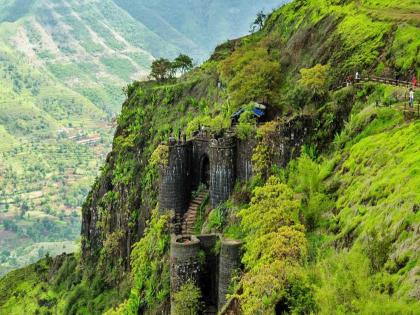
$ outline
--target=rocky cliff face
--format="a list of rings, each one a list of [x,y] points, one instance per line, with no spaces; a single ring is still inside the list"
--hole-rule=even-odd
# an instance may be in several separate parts
[[[378,9],[377,1],[298,0],[272,13],[262,31],[220,46],[209,61],[178,79],[164,82],[136,82],[129,86],[113,143],[113,149],[83,208],[82,249],[82,270],[91,271],[89,281],[81,277],[76,262],[68,269],[73,271],[67,283],[72,290],[66,306],[81,305],[87,309],[116,306],[122,301],[121,313],[139,313],[168,308],[170,289],[169,216],[150,215],[157,205],[159,186],[159,166],[168,159],[158,145],[183,131],[190,140],[202,126],[216,139],[222,139],[229,128],[231,115],[242,108],[244,112],[234,130],[237,137],[236,168],[228,163],[240,180],[248,180],[251,173],[257,176],[246,183],[237,183],[226,206],[226,218],[216,217],[222,212],[213,211],[203,226],[212,224],[220,233],[244,240],[244,272],[237,298],[227,308],[244,314],[322,311],[326,313],[380,313],[386,308],[405,315],[418,306],[418,265],[418,174],[419,122],[412,120],[414,115],[404,117],[404,87],[362,82],[337,90],[343,79],[359,70],[363,76],[376,74],[388,77],[393,74],[408,75],[413,67],[419,67],[419,27],[413,9],[420,8],[408,1],[386,0],[386,9]],[[96,296],[107,297],[107,289],[115,290],[123,279],[133,279],[118,300],[103,304]],[[257,125],[250,110],[256,103],[267,105],[268,113],[266,123]],[[206,144],[197,145],[196,153],[206,153]],[[392,108],[374,106],[378,99],[384,104],[392,104]],[[124,277],[132,262],[132,277]],[[233,155],[229,151],[225,156],[230,162]]]
[[[242,39],[227,43],[217,48],[211,60],[198,69],[176,81],[168,84],[136,83],[128,87],[127,98],[118,121],[119,126],[115,135],[112,151],[83,208],[82,244],[83,258],[87,261],[107,261],[128,269],[131,246],[141,237],[150,214],[157,202],[158,171],[150,162],[150,157],[159,143],[167,139],[170,133],[176,130],[192,130],[202,123],[214,124],[211,128],[218,129],[229,124],[229,102],[236,108],[241,106],[237,90],[251,83],[252,91],[241,92],[248,95],[246,99],[263,102],[273,109],[274,117],[281,115],[289,116],[280,125],[274,147],[274,163],[284,165],[299,153],[299,148],[305,143],[315,145],[322,151],[342,125],[350,111],[354,95],[341,93],[334,104],[327,104],[317,109],[306,104],[323,103],[325,95],[317,94],[311,95],[295,88],[301,67],[311,67],[318,63],[333,65],[325,86],[332,86],[342,80],[345,75],[359,69],[368,70],[376,67],[385,73],[392,71],[405,72],[408,66],[399,66],[398,61],[386,59],[386,54],[397,48],[395,42],[400,36],[393,19],[387,16],[369,18],[363,13],[353,17],[350,13],[358,11],[351,0],[347,5],[348,11],[341,10],[340,6],[331,5],[331,10],[320,9],[312,2],[295,1],[272,14],[262,32]],[[282,78],[273,80],[272,73],[261,72],[254,83],[242,80],[243,84],[238,86],[236,81],[241,80],[241,70],[265,59],[272,66],[278,65]],[[368,18],[363,25],[372,27],[364,32],[347,32],[357,19]],[[309,114],[293,118],[299,107]],[[238,153],[248,157],[252,152],[244,147]],[[264,80],[277,86],[265,86]],[[369,3],[364,9],[373,10]]]
[[[123,106],[122,113],[118,119],[119,125],[114,138],[113,151],[109,154],[101,175],[96,181],[83,207],[82,240],[83,260],[89,264],[98,262],[111,269],[117,267],[127,271],[130,267],[129,260],[132,246],[143,234],[147,221],[150,217],[151,210],[156,207],[158,191],[158,168],[149,161],[154,150],[161,141],[167,140],[170,131],[174,127],[185,128],[186,121],[179,121],[180,115],[185,115],[191,108],[190,101],[195,97],[201,101],[209,101],[216,97],[209,92],[208,86],[216,83],[210,76],[207,81],[201,80],[182,82],[173,86],[161,86],[151,87],[148,83],[144,84],[136,83],[129,87],[128,93],[129,97]],[[169,113],[168,108],[173,108]]]

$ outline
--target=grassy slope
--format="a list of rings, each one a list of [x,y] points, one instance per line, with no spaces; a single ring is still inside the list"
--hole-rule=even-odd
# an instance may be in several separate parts
[[[108,145],[91,148],[79,144],[67,138],[78,133],[83,126],[85,135],[101,132],[105,144],[110,141],[110,133],[105,131],[111,129],[100,121],[106,114],[86,98],[57,81],[42,70],[31,65],[25,57],[15,54],[12,48],[2,45],[0,52],[2,66],[0,71],[2,80],[0,102],[0,122],[5,138],[2,139],[0,168],[1,172],[0,181],[2,185],[1,196],[0,217],[10,219],[16,218],[19,228],[18,234],[1,242],[2,252],[7,251],[11,253],[2,257],[0,275],[10,268],[15,268],[39,259],[40,255],[25,256],[25,247],[41,241],[53,241],[51,245],[55,244],[55,249],[44,245],[44,249],[50,248],[54,252],[59,252],[64,243],[57,242],[77,239],[79,219],[72,219],[72,211],[81,205],[89,184],[96,174],[98,166],[91,163],[106,153]],[[41,213],[49,212],[55,216],[49,217],[53,224],[66,229],[64,233],[59,235],[52,230],[44,230],[37,221],[39,216],[19,218],[23,206],[29,213],[37,208]],[[2,28],[2,36],[7,39],[22,23]],[[84,176],[74,182],[75,176],[67,171],[73,167],[77,173],[76,167],[79,167],[79,175]],[[61,137],[63,130],[67,132]],[[36,232],[28,231],[35,228]],[[70,198],[74,198],[69,204]]]
[[[81,272],[77,267],[77,258],[72,255],[62,255],[55,259],[45,258],[34,264],[7,274],[0,284],[0,311],[12,314],[47,314],[51,313],[56,314],[99,314],[110,305],[115,304],[119,296],[122,292],[115,289],[104,290],[100,282],[91,283],[81,282]],[[80,306],[80,300],[89,300],[89,305]],[[99,289],[102,293],[101,295],[97,294]]]
[[[420,184],[418,173],[420,161],[417,153],[420,147],[420,125],[418,121],[405,122],[399,109],[376,108],[369,102],[359,113],[356,112],[341,135],[336,138],[336,149],[321,158],[321,177],[328,177],[323,181],[329,196],[335,201],[333,207],[324,210],[322,227],[309,234],[314,247],[320,246],[319,254],[308,267],[316,280],[318,302],[322,313],[327,314],[338,309],[342,313],[352,312],[373,313],[385,309],[389,312],[404,313],[420,309],[418,285],[420,263],[417,231],[420,223],[420,217],[418,212]],[[356,281],[353,289],[346,288],[340,277],[347,279],[345,283]],[[417,301],[417,304],[403,306],[408,301]],[[332,245],[337,251],[329,249]]]
[[[96,201],[89,198],[84,209],[85,213],[98,211],[98,229],[104,243],[98,261],[96,275],[106,272],[108,282],[115,280],[115,268],[121,264],[117,248],[119,231],[127,231],[127,225],[134,230],[138,219],[144,220],[156,201],[156,170],[149,163],[149,157],[160,141],[165,139],[170,128],[193,131],[201,121],[216,131],[224,126],[234,108],[243,104],[240,97],[227,101],[228,94],[245,95],[251,91],[266,91],[259,81],[247,81],[246,90],[241,91],[242,85],[233,84],[253,72],[239,70],[256,64],[281,60],[282,78],[267,89],[287,91],[296,84],[299,68],[312,66],[321,60],[334,66],[330,77],[337,80],[343,75],[360,68],[381,74],[396,70],[404,73],[419,62],[415,54],[418,44],[414,41],[413,50],[405,50],[403,34],[393,36],[394,25],[412,27],[415,34],[419,32],[415,21],[406,17],[398,22],[380,7],[373,7],[370,2],[361,6],[352,1],[347,5],[327,6],[331,1],[312,1],[303,7],[298,1],[275,12],[262,32],[219,48],[210,62],[177,82],[163,85],[133,84],[129,90],[129,97],[119,118],[119,130],[114,141],[113,155],[94,188],[94,193],[104,190],[103,183],[112,182],[115,191],[102,195],[95,195]],[[403,174],[411,172],[418,159],[413,153],[418,146],[418,123],[403,123],[399,111],[371,109],[371,105],[377,96],[382,100],[390,97],[393,91],[377,87],[362,95],[353,113],[363,122],[365,114],[374,113],[377,118],[358,125],[356,119],[337,140],[337,146],[323,155],[327,161],[319,160],[317,175],[323,183],[320,190],[334,201],[334,207],[322,207],[325,220],[307,235],[311,248],[320,248],[320,257],[312,253],[307,270],[301,272],[309,278],[316,304],[328,314],[338,309],[344,313],[377,310],[382,305],[395,305],[397,312],[412,307],[406,301],[412,294],[418,260],[416,245],[415,227],[418,223],[418,214],[407,214],[418,199],[412,192],[418,190],[418,177],[415,172],[406,178]],[[378,217],[388,223],[387,231],[393,232],[392,246],[386,255],[387,260],[371,273],[369,256],[363,253],[365,235],[373,228]],[[146,296],[150,304],[162,301],[153,283],[143,282],[143,275],[158,280],[161,275],[152,271],[163,262],[158,256],[155,261],[137,265],[138,274],[133,274],[135,285],[130,301],[138,304],[138,298]],[[293,112],[302,107],[301,102],[285,94],[272,94],[271,104]],[[304,109],[315,114],[322,126],[328,126],[328,117],[316,115],[319,104],[303,103]],[[71,288],[66,304],[72,301],[69,297],[73,292],[93,292],[77,281]],[[330,95],[327,101],[334,108],[343,105],[340,95]],[[393,143],[400,144],[400,150],[386,160],[379,155],[394,149]],[[221,73],[228,91],[218,91],[215,86]],[[404,11],[410,1],[390,2]],[[111,223],[117,218],[127,218],[127,223],[117,227]],[[80,308],[89,305],[91,297],[79,298]],[[394,191],[390,184],[406,179],[406,183]],[[250,292],[260,301],[268,301],[255,290]],[[21,298],[29,303],[36,303],[28,294]],[[261,100],[259,93],[250,95],[249,100]],[[401,208],[399,192],[407,195]],[[6,294],[4,305],[10,305],[10,295]],[[338,22],[330,30],[328,24],[330,20]],[[316,30],[311,41],[305,36]],[[273,53],[269,56],[263,52],[270,48]],[[376,176],[376,184],[371,182],[370,176]],[[84,245],[88,248],[90,240],[84,239]],[[384,209],[388,209],[387,215],[379,215]],[[276,301],[272,299],[269,305],[272,309]],[[128,191],[124,196],[117,195],[121,191]],[[368,246],[382,247],[374,242]],[[344,283],[356,284],[347,288]],[[381,62],[376,59],[378,49]],[[228,74],[224,69],[235,69]],[[398,263],[401,254],[403,264]]]

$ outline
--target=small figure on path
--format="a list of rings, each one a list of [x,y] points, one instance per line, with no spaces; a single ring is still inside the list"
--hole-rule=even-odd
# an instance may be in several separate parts
[[[352,85],[354,81],[354,77],[351,75],[350,75],[347,77],[346,84],[348,86]]]
[[[347,87],[350,86],[350,76],[347,76],[346,79],[346,85]]]
[[[412,82],[413,87],[414,89],[417,85],[417,82],[416,75],[413,75]]]
[[[410,88],[409,97],[409,106],[412,107],[414,106],[414,92],[413,88]]]
[[[356,71],[355,75],[355,79],[356,83],[360,81],[360,75],[358,71]]]

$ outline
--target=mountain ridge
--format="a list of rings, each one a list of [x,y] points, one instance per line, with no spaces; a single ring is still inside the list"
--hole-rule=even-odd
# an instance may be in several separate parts
[[[73,220],[73,213],[79,211],[87,192],[89,184],[96,176],[110,146],[114,130],[114,120],[124,98],[123,87],[132,80],[146,78],[153,58],[163,56],[171,58],[184,51],[197,57],[206,55],[206,49],[200,49],[186,34],[177,37],[178,42],[169,42],[158,32],[149,28],[111,0],[59,1],[1,0],[0,5],[0,79],[0,135],[5,143],[0,145],[0,181],[2,188],[0,192],[0,221],[6,220],[9,229],[9,220],[16,231],[5,231],[4,223],[0,225],[0,231],[13,235],[7,241],[0,241],[5,253],[0,255],[0,273],[33,261],[20,254],[24,248],[14,246],[28,239],[28,247],[38,244],[38,237],[50,240],[48,229],[54,230],[55,239],[65,241],[74,240],[78,237],[77,228],[80,219]],[[72,232],[62,236],[54,226],[71,226]],[[46,229],[39,220],[53,221]],[[52,253],[60,253],[59,244]],[[43,245],[39,244],[39,252],[43,254]]]
[[[420,308],[418,235],[420,220],[418,209],[420,184],[418,174],[420,138],[418,118],[413,110],[407,110],[406,87],[351,79],[357,71],[363,79],[373,75],[410,79],[410,69],[419,69],[420,30],[411,16],[395,19],[386,8],[410,8],[411,1],[375,1],[297,0],[273,12],[259,32],[222,44],[203,65],[180,77],[161,82],[134,82],[129,85],[110,153],[83,206],[81,253],[45,259],[20,271],[11,272],[0,283],[0,307],[11,313],[40,310],[76,314],[90,313],[121,314],[169,314],[171,305],[179,304],[172,314],[185,314],[200,307],[203,287],[193,274],[185,273],[186,285],[178,289],[172,288],[170,246],[172,218],[158,204],[162,172],[169,163],[171,136],[189,139],[204,133],[214,146],[235,134],[236,141],[250,147],[249,151],[241,153],[254,174],[249,180],[237,181],[227,201],[197,217],[194,228],[197,234],[215,233],[243,242],[242,268],[235,279],[226,279],[232,286],[227,313],[240,314],[312,313],[327,314],[414,314]],[[267,108],[267,121],[256,122],[254,109]],[[202,268],[207,256],[201,252],[191,259]],[[243,112],[235,126],[231,124],[232,114]],[[212,254],[220,254],[220,244],[211,249]],[[347,80],[346,87],[336,88]]]

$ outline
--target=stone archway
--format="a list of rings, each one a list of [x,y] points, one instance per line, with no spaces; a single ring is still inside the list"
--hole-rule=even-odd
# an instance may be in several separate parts
[[[205,154],[201,157],[200,162],[200,184],[203,184],[208,188],[210,184],[210,164],[209,157]]]

